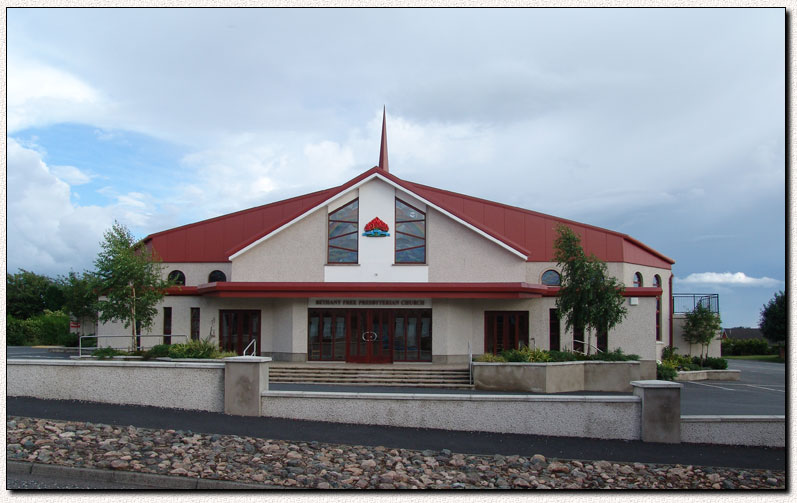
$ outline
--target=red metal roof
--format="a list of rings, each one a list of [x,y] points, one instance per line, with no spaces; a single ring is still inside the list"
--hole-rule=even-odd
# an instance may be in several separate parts
[[[675,261],[624,234],[528,210],[402,180],[378,167],[374,167],[340,186],[194,223],[150,235],[144,241],[153,248],[164,262],[227,262],[229,256],[270,233],[318,205],[376,173],[448,212],[528,257],[529,261],[553,261],[553,245],[556,235],[555,227],[561,223],[570,226],[580,237],[586,253],[591,253],[606,262],[626,262],[668,269]]]

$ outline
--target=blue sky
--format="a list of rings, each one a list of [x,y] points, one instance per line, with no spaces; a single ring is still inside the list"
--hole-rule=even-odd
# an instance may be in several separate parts
[[[676,292],[719,292],[724,326],[756,326],[760,309],[786,282],[785,59],[785,13],[783,9],[578,9],[423,10],[67,9],[8,9],[7,271],[22,268],[49,275],[90,268],[104,231],[116,219],[129,226],[136,236],[340,184],[377,163],[382,105],[387,105],[391,172],[405,179],[511,204],[627,233],[676,260],[674,268]]]

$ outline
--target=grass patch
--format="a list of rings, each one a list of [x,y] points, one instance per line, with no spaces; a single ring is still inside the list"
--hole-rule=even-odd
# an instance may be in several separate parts
[[[780,358],[779,355],[740,355],[738,356],[723,356],[723,358],[731,360],[749,360],[769,362],[776,363],[785,363],[785,360]]]

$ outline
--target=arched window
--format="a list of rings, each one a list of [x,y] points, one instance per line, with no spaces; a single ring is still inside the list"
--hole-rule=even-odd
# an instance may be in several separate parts
[[[177,285],[185,286],[185,276],[183,272],[178,270],[172,270],[168,276],[168,280],[172,282]]]
[[[542,274],[541,281],[543,285],[554,286],[561,286],[561,276],[557,271],[553,270],[547,270]]]
[[[218,282],[227,282],[225,273],[219,270],[214,270],[209,274],[208,281],[209,283]]]
[[[640,272],[636,272],[634,275],[633,282],[633,286],[636,287],[642,287],[643,285],[643,281],[642,276]]]
[[[328,222],[328,263],[349,263],[356,264],[358,261],[358,217],[359,211],[358,200],[355,200],[342,207],[329,213]]]
[[[661,288],[661,277],[657,274],[655,275],[654,276],[654,287]]]

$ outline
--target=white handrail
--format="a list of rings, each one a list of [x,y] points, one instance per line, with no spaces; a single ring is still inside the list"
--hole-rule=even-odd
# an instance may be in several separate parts
[[[604,351],[602,351],[596,346],[588,343],[584,341],[574,339],[573,341],[574,343],[578,342],[588,346],[595,349],[597,353],[601,353]],[[575,349],[575,347],[574,346],[573,351],[573,352],[577,352],[586,355],[587,353],[583,351],[579,351]]]
[[[472,366],[473,360],[472,354],[471,343],[472,342],[468,341],[468,355],[469,377],[469,384],[473,384]]]
[[[252,356],[256,356],[257,348],[257,347],[256,343],[257,339],[252,339],[252,340],[243,351],[243,355],[246,356],[247,351],[250,347],[254,346],[253,349],[251,357]]]

